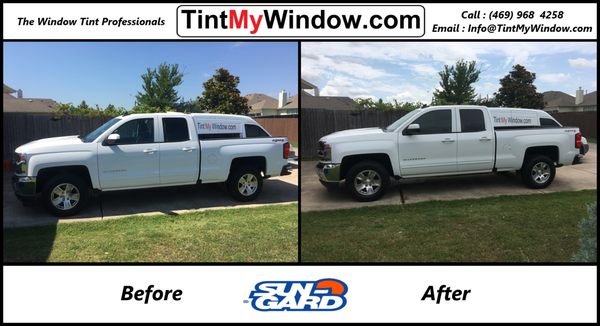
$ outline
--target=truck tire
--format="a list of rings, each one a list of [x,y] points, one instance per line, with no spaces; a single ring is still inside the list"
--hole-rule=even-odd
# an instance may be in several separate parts
[[[369,201],[375,201],[383,196],[389,184],[389,174],[383,165],[374,161],[365,161],[354,164],[349,170],[346,176],[346,187],[347,189],[355,200],[364,202]]]
[[[235,200],[242,201],[251,201],[257,198],[262,189],[263,179],[259,170],[252,167],[240,167],[232,171],[227,181],[227,189],[229,193]]]
[[[542,155],[533,156],[528,159],[521,170],[521,176],[524,183],[529,187],[535,189],[541,189],[550,185],[555,177],[555,169],[554,162],[549,158]]]
[[[76,175],[59,175],[52,178],[44,185],[41,199],[47,210],[55,216],[60,217],[70,216],[77,213],[86,206],[89,198],[89,185],[80,177]]]

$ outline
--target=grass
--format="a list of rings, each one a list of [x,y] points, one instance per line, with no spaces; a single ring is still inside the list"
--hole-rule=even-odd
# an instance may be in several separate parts
[[[596,189],[573,192],[499,197],[453,201],[436,201],[394,206],[367,207],[354,209],[302,213],[301,228],[301,262],[569,262],[579,248],[578,242],[580,235],[578,224],[586,213],[586,203],[596,202]]]
[[[4,229],[4,262],[260,262],[297,262],[298,238],[297,204],[288,204],[253,208],[214,210],[177,215],[136,216],[110,220],[87,222],[61,223],[57,225],[9,229]]]
[[[589,144],[590,143],[597,143],[597,139],[595,138],[590,137],[588,138],[587,136],[586,138]]]

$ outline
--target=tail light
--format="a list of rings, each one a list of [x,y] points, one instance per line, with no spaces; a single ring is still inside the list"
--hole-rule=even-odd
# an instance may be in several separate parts
[[[575,136],[575,148],[581,148],[582,146],[582,135],[581,133],[577,133]]]
[[[285,142],[283,146],[283,158],[285,159],[289,159],[290,155],[290,146],[289,142]]]

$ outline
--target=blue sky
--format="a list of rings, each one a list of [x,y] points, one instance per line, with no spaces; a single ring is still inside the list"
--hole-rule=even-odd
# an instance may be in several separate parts
[[[590,92],[597,89],[597,55],[595,42],[381,42],[375,43],[351,42],[331,42],[329,43],[302,43],[302,78],[318,86],[321,91],[321,95],[382,98],[387,101],[393,100],[430,102],[433,92],[439,84],[438,73],[445,64],[452,65],[459,59],[476,60],[482,71],[479,82],[475,84],[476,91],[484,97],[493,94],[499,87],[499,80],[508,73],[515,64],[524,65],[529,71],[537,73],[535,84],[539,92],[554,90],[573,95],[579,86]]]
[[[280,90],[285,89],[291,94],[297,94],[298,65],[297,42],[17,42],[4,42],[4,83],[15,89],[22,89],[24,97],[37,98],[51,98],[59,102],[77,104],[84,100],[90,105],[98,104],[102,107],[111,104],[129,109],[133,106],[137,92],[141,90],[141,76],[148,67],[154,68],[163,62],[177,64],[184,73],[183,83],[177,88],[179,95],[187,99],[196,98],[203,90],[202,83],[211,77],[217,68],[223,67],[240,77],[239,89],[243,95],[250,93],[264,93],[276,98]]]

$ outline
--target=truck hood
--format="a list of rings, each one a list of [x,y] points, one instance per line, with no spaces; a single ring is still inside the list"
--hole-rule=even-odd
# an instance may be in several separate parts
[[[381,138],[385,138],[386,133],[380,128],[376,127],[366,128],[352,129],[335,132],[327,135],[321,138],[320,140],[330,144],[340,142],[360,141],[369,140],[375,140]]]
[[[20,153],[35,154],[52,152],[67,151],[72,148],[72,150],[79,150],[82,144],[86,144],[82,140],[76,136],[70,136],[54,137],[41,139],[27,143],[18,147],[14,152]]]

